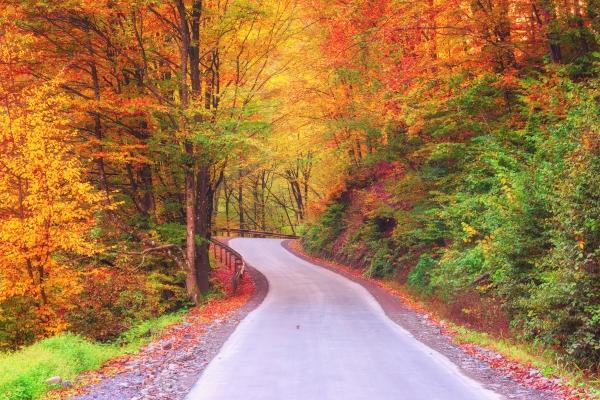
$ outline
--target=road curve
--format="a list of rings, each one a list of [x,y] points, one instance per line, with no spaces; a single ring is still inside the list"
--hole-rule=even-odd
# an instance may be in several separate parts
[[[445,357],[418,341],[409,333],[388,319],[375,299],[361,286],[329,270],[315,266],[295,256],[283,248],[279,239],[234,239],[229,243],[253,266],[265,275],[269,283],[269,291],[263,303],[243,320],[205,371],[186,398],[190,400],[449,400],[481,400],[502,398],[461,373],[459,369]]]

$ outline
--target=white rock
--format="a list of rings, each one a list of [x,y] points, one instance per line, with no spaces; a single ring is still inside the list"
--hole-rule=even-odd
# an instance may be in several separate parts
[[[56,385],[61,383],[62,382],[62,378],[59,376],[55,376],[46,380],[46,384],[51,385]]]

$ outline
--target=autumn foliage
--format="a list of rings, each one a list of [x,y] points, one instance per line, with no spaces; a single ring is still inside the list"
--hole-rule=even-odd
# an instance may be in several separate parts
[[[249,168],[241,153],[259,152],[271,118],[268,102],[274,90],[270,83],[284,68],[277,66],[280,48],[290,39],[295,6],[285,0],[272,5],[259,1],[67,1],[3,1],[0,12],[0,349],[12,349],[68,329],[99,340],[111,340],[137,321],[193,303],[200,304],[218,288],[212,285],[208,245],[223,195],[228,211],[234,202],[232,193],[239,170]],[[262,184],[263,195],[254,196],[256,214],[267,224],[266,193],[271,184]],[[243,186],[236,194],[241,207],[240,220],[250,214],[244,197],[249,190]]]
[[[73,307],[73,300],[81,291],[80,276],[72,260],[76,257],[90,257],[98,250],[91,235],[95,222],[94,213],[100,209],[100,196],[95,188],[86,181],[82,164],[74,155],[76,135],[62,111],[67,106],[66,97],[56,94],[56,85],[50,84],[21,92],[19,98],[12,98],[8,94],[6,107],[0,117],[0,139],[2,157],[0,161],[0,214],[2,220],[0,227],[0,302],[5,304],[20,303],[23,308],[34,307],[36,312],[26,316],[38,320],[28,322],[35,325],[39,335],[50,335],[64,330],[67,326],[64,314]],[[18,325],[19,315],[11,316]]]

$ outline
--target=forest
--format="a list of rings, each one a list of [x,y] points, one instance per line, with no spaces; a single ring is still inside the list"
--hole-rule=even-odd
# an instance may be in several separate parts
[[[220,290],[211,275],[210,239],[217,228],[243,228],[300,235],[306,251],[356,266],[367,276],[395,282],[420,298],[435,302],[457,321],[486,332],[535,343],[586,370],[598,373],[600,355],[600,1],[594,0],[67,0],[3,0],[0,9],[0,351],[11,352],[68,331],[93,341],[109,342],[142,321],[203,303]]]

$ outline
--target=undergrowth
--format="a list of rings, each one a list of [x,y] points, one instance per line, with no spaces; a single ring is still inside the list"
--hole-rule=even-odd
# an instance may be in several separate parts
[[[499,338],[483,332],[476,331],[460,325],[449,323],[450,327],[456,334],[453,338],[456,343],[468,343],[478,345],[496,351],[509,359],[525,365],[530,365],[538,370],[545,376],[551,378],[557,376],[567,380],[570,385],[576,387],[588,387],[596,396],[600,396],[600,377],[591,375],[583,369],[571,362],[565,361],[561,361],[562,357],[558,353],[539,344],[517,341],[513,338],[509,339],[505,338]]]
[[[179,311],[139,323],[118,337],[115,341],[108,343],[94,342],[77,335],[66,333],[40,341],[32,345],[15,352],[0,355],[0,400],[32,400],[41,398],[46,392],[54,387],[45,383],[47,379],[54,376],[59,376],[64,380],[70,380],[80,373],[99,368],[104,362],[124,354],[138,351],[144,345],[160,334],[165,328],[181,320],[183,312]]]

